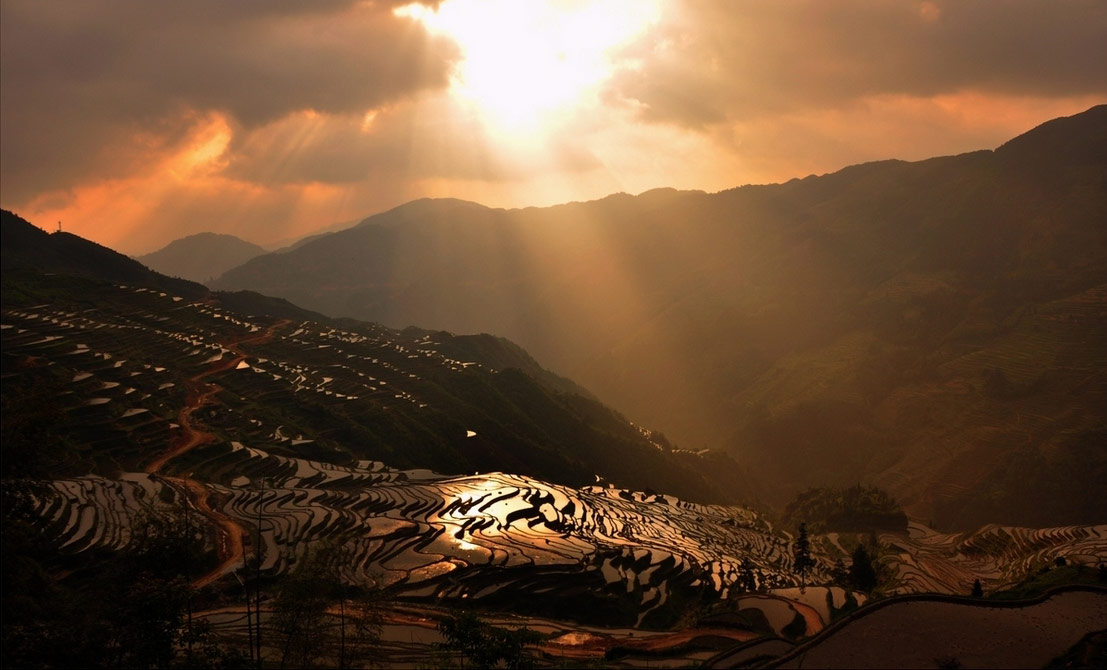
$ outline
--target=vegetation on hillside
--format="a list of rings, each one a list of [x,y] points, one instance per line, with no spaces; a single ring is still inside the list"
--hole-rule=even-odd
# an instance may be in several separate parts
[[[881,531],[904,532],[907,527],[907,518],[903,510],[888,493],[878,488],[856,484],[847,488],[812,488],[799,494],[784,508],[783,519],[785,524],[795,526],[806,523],[811,533],[841,532],[846,533],[868,533]]]
[[[51,542],[48,535],[25,515],[22,497],[29,493],[20,483],[4,479],[2,552],[3,568],[2,665],[8,667],[245,667],[245,658],[237,650],[222,648],[211,638],[205,623],[191,618],[192,609],[213,602],[211,593],[197,593],[189,584],[189,579],[210,564],[204,533],[197,520],[178,514],[142,517],[135,524],[126,550],[75,560]]]

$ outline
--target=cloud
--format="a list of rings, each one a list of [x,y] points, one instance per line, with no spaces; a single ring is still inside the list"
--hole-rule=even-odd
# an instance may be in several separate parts
[[[668,13],[653,30],[620,52],[621,67],[606,89],[607,100],[634,108],[643,120],[700,129],[717,124],[803,110],[845,107],[872,96],[893,95],[924,97],[972,91],[1005,96],[1050,97],[1107,94],[1107,39],[1107,4],[1093,0],[1048,3],[1035,0],[1014,0],[1000,4],[978,0],[899,2],[792,0],[751,3],[684,1],[667,4]]]
[[[311,111],[292,114],[264,126],[240,134],[232,148],[225,173],[228,177],[266,184],[312,183],[349,184],[386,175],[414,180],[452,180],[498,182],[526,181],[542,171],[585,172],[602,166],[588,145],[592,137],[568,114],[563,127],[548,127],[540,138],[530,137],[507,143],[500,141],[479,108],[468,101],[443,93],[429,93],[417,99],[407,100],[363,114],[321,114]],[[590,120],[601,112],[590,109]]]
[[[480,121],[445,95],[428,95],[418,100],[407,101],[363,114],[321,114],[311,111],[297,113],[244,133],[234,147],[226,172],[229,177],[267,184],[309,183],[349,184],[386,174],[411,179],[440,178],[455,179],[504,180],[514,175],[494,152]]]
[[[298,2],[221,2],[153,3],[140,0],[89,3],[6,0],[2,6],[0,57],[3,92],[0,109],[5,200],[21,201],[43,190],[69,188],[90,177],[111,178],[130,174],[143,157],[182,136],[197,119],[215,110],[226,115],[237,127],[247,132],[306,109],[325,114],[355,114],[445,86],[459,51],[449,40],[429,35],[418,22],[392,14],[393,3],[340,1]]]
[[[1052,117],[1076,113],[1107,97],[1106,3],[955,0],[887,2],[878,0],[670,1],[640,37],[597,58],[602,76],[548,114],[528,113],[526,123],[513,124],[481,107],[482,101],[527,108],[526,90],[509,78],[486,99],[453,85],[468,73],[459,46],[418,20],[392,12],[409,0],[192,0],[188,2],[2,0],[0,12],[0,203],[48,226],[61,218],[67,229],[127,251],[147,252],[185,234],[221,229],[262,243],[304,234],[425,196],[452,196],[508,207],[551,204],[666,186],[715,190],[830,171],[855,162],[894,157],[908,160],[991,147]],[[490,40],[510,28],[492,16],[469,27],[488,25]]]

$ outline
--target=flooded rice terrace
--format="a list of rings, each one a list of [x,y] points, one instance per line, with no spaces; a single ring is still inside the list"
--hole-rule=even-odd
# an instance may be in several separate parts
[[[557,595],[573,588],[609,587],[624,591],[639,605],[638,624],[654,609],[664,605],[672,589],[708,590],[725,599],[735,587],[769,589],[792,585],[790,539],[776,533],[758,514],[742,508],[688,503],[670,496],[595,486],[576,489],[503,473],[444,478],[425,471],[398,471],[370,461],[353,468],[278,456],[235,443],[203,465],[217,482],[220,472],[235,474],[233,482],[207,484],[211,507],[253,533],[261,529],[261,570],[272,575],[288,571],[317,542],[337,539],[345,551],[341,574],[350,583],[388,587],[400,597],[482,600],[508,589],[514,598],[524,594]],[[81,551],[99,546],[124,547],[136,513],[184,499],[169,478],[129,473],[116,480],[93,477],[56,481],[43,486],[35,495],[36,510],[68,551]],[[228,572],[242,565],[241,559],[224,567]]]
[[[810,635],[822,629],[836,612],[865,598],[836,587],[800,588],[793,569],[792,536],[747,508],[691,503],[673,496],[600,485],[575,488],[502,472],[447,477],[427,470],[399,470],[369,459],[347,467],[308,458],[317,434],[301,435],[273,416],[258,418],[247,396],[280,408],[318,401],[354,406],[369,397],[386,409],[422,412],[441,396],[419,383],[424,375],[462,375],[475,364],[441,354],[428,334],[411,341],[377,326],[355,333],[308,322],[242,320],[214,306],[122,285],[103,289],[105,302],[95,310],[44,305],[4,311],[0,332],[7,353],[57,366],[67,394],[58,397],[66,416],[102,460],[96,472],[111,473],[122,462],[147,471],[25,482],[27,511],[66,554],[125,549],[134,526],[149,513],[191,514],[209,524],[208,545],[218,564],[193,585],[234,584],[233,574],[248,564],[270,578],[291,572],[315,548],[338,548],[332,559],[345,583],[386,589],[398,620],[393,629],[432,636],[433,622],[421,613],[437,604],[478,603],[488,612],[525,614],[527,625],[566,619],[582,623],[547,625],[552,644],[603,656],[604,645],[681,646],[695,635],[733,641],[754,636],[750,622],[758,619],[761,633]],[[907,534],[881,534],[876,540],[885,593],[968,593],[976,578],[990,592],[1018,582],[1060,558],[1093,565],[1107,555],[1107,525],[1036,529],[991,525],[971,533],[942,533],[913,522]],[[676,625],[683,605],[730,601],[732,614],[758,614],[718,629],[647,633]],[[808,583],[830,584],[837,559],[848,556],[855,540],[832,534],[812,536]],[[487,429],[458,421],[468,440]],[[228,626],[242,615],[228,611]]]
[[[791,535],[776,530],[756,512],[738,507],[689,503],[670,496],[597,486],[576,489],[518,475],[495,473],[447,478],[424,470],[397,470],[366,460],[354,468],[275,455],[236,443],[203,448],[206,503],[252,538],[260,527],[261,570],[270,576],[288,572],[313,547],[327,540],[342,546],[340,573],[347,583],[387,588],[397,598],[414,602],[479,601],[502,607],[534,595],[548,601],[601,590],[623,595],[636,605],[637,619],[620,625],[649,625],[649,613],[663,607],[675,591],[721,599],[740,598],[739,606],[759,608],[778,632],[798,614],[805,619],[808,634],[821,628],[846,598],[842,589],[810,588],[801,593],[792,566]],[[913,523],[911,536],[881,535],[892,592],[960,592],[980,576],[990,589],[1021,579],[1037,566],[1063,555],[1080,562],[1107,554],[1107,526],[1026,529],[991,525],[975,533],[942,535]],[[178,509],[185,499],[181,478],[131,473],[114,480],[93,476],[42,483],[32,498],[36,513],[66,551],[78,552],[97,547],[124,548],[134,519],[146,509]],[[815,536],[809,583],[830,583],[833,537]],[[222,563],[223,575],[243,566],[243,553],[254,556],[251,548]]]

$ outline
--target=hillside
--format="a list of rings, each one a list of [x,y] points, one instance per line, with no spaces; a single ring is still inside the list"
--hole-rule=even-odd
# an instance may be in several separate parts
[[[0,261],[4,270],[31,269],[41,273],[69,274],[125,283],[132,283],[173,292],[182,296],[193,298],[205,295],[208,291],[203,286],[191,282],[164,276],[152,271],[141,263],[110,249],[71,234],[62,232],[47,233],[8,210],[0,210]]]
[[[455,200],[415,201],[277,257],[264,255],[226,273],[217,286],[263,290],[325,313],[463,332],[494,332],[519,343],[549,367],[578,381],[633,418],[657,427],[684,446],[726,449],[754,473],[765,499],[781,504],[802,488],[869,482],[889,490],[913,515],[964,528],[988,521],[1041,524],[1103,521],[1096,493],[1107,472],[1102,446],[1107,419],[1107,105],[1047,123],[996,149],[917,162],[883,161],[776,185],[743,187],[714,194],[663,190],[541,209],[497,210]]]
[[[212,374],[220,389],[215,408],[203,419],[222,443],[274,440],[278,453],[312,456],[344,464],[370,459],[408,468],[428,468],[448,474],[505,470],[571,485],[608,481],[642,489],[653,488],[708,502],[734,501],[749,493],[734,462],[722,457],[704,458],[674,450],[592,398],[576,394],[574,383],[542,369],[525,351],[503,339],[411,330],[401,332],[362,322],[333,322],[283,301],[247,292],[209,293],[200,286],[154,274],[149,283],[119,283],[65,274],[44,274],[5,265],[3,289],[5,322],[3,395],[6,414],[37,416],[45,398],[58,414],[39,427],[50,430],[52,449],[43,450],[36,432],[16,433],[4,445],[5,470],[40,476],[137,470],[149,461],[158,441],[172,434],[176,407],[195,384],[193,376],[233,354],[230,342],[258,339],[251,334],[270,329],[268,337],[249,346],[249,363]],[[203,294],[194,300],[161,289],[163,283]],[[101,254],[103,248],[76,238],[70,248]],[[119,256],[125,269],[139,264]]]
[[[176,240],[160,250],[135,258],[140,262],[159,273],[199,282],[209,281],[221,275],[227,270],[240,265],[255,257],[268,253],[264,248],[231,235],[204,232]]]
[[[812,533],[808,589],[797,588],[792,537],[748,507],[709,503],[736,499],[748,488],[733,460],[681,451],[575,390],[572,382],[541,370],[527,353],[507,340],[331,320],[259,294],[206,292],[194,300],[146,285],[4,266],[0,321],[5,583],[5,663],[18,666],[112,657],[113,640],[98,633],[146,626],[150,602],[168,607],[173,635],[185,628],[184,611],[211,626],[207,642],[242,649],[243,587],[276,611],[289,583],[324,589],[323,577],[304,573],[323,564],[343,587],[338,616],[345,621],[346,590],[383,619],[384,640],[373,657],[435,663],[437,625],[457,606],[541,629],[541,653],[570,665],[619,657],[641,663],[702,661],[741,641],[811,637],[870,596],[840,582],[839,565],[864,536],[874,554],[884,593],[965,593],[978,578],[990,592],[1048,574],[1050,564],[1084,566],[1105,553],[1102,526],[1031,529],[992,525],[967,534],[938,533],[918,523],[891,533]],[[858,487],[857,496],[828,493],[819,499],[857,512],[891,503]],[[99,255],[101,248],[74,237],[73,246]],[[156,600],[141,600],[150,584],[163,588]],[[266,640],[278,639],[279,629],[267,623]],[[333,620],[334,606],[318,613]]]

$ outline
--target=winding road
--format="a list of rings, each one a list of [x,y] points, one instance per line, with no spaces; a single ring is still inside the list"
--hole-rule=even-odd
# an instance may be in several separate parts
[[[278,330],[292,322],[282,318],[259,334],[222,344],[235,355],[231,359],[217,361],[204,371],[190,378],[187,383],[189,388],[185,405],[177,414],[182,433],[166,451],[158,456],[145,467],[145,472],[161,479],[185,496],[198,511],[210,520],[217,530],[217,553],[220,563],[206,574],[194,580],[193,587],[199,588],[210,584],[229,572],[246,559],[243,538],[247,532],[237,521],[211,508],[208,501],[210,491],[199,482],[189,477],[172,477],[158,475],[163,467],[171,460],[201,445],[215,442],[218,438],[212,433],[197,427],[192,420],[193,413],[210,402],[212,397],[223,389],[219,385],[203,380],[207,377],[234,369],[247,357],[241,346],[249,344],[257,344],[270,340]]]

